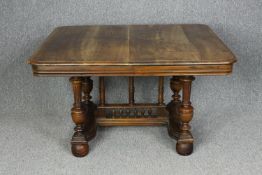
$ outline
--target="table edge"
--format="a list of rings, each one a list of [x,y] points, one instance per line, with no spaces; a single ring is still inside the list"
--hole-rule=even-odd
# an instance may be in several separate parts
[[[200,75],[227,75],[232,73],[233,67],[233,62],[229,64],[194,64],[188,65],[190,64],[178,65],[126,65],[122,66],[116,65],[105,66],[101,65],[61,65],[37,64],[32,65],[33,75],[38,76],[169,76]]]

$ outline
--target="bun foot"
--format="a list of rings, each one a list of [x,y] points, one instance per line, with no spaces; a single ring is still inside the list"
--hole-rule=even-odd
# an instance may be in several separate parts
[[[185,156],[190,155],[193,151],[193,143],[177,143],[176,146],[176,150],[178,154]]]
[[[71,149],[73,155],[77,157],[83,157],[87,155],[89,151],[89,145],[87,144],[72,144]]]

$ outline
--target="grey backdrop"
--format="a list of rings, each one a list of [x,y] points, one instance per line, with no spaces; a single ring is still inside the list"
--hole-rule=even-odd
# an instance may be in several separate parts
[[[262,63],[261,59],[262,53],[262,0],[196,0],[192,1],[180,0],[58,0],[0,0],[0,107],[0,174],[74,174],[128,174],[261,174],[262,156],[262,120],[261,116],[262,108]],[[235,54],[238,61],[231,76],[197,77],[193,85],[192,100],[195,110],[192,128],[196,140],[194,154],[188,157],[178,156],[175,152],[175,142],[168,137],[165,127],[127,127],[99,128],[97,138],[90,143],[91,152],[87,157],[80,159],[71,156],[69,141],[73,132],[73,126],[70,115],[72,99],[70,86],[67,78],[40,78],[32,76],[31,67],[25,63],[27,59],[55,27],[63,25],[106,24],[154,24],[158,23],[201,23],[208,24],[229,47]],[[137,78],[136,83],[136,89],[137,101],[154,101],[156,96],[156,78]],[[126,101],[127,82],[125,78],[115,79],[111,78],[107,80],[109,102]],[[165,91],[165,103],[170,100],[171,93],[169,89],[167,76]],[[93,90],[93,100],[97,102],[97,91]],[[97,88],[97,78],[94,83]]]

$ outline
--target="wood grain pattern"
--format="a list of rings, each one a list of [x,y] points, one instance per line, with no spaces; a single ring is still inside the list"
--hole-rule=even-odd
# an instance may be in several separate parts
[[[98,75],[103,76],[121,75],[126,76],[147,76],[151,74],[156,76],[183,75],[216,75],[227,74],[232,71],[232,65],[236,60],[233,54],[208,26],[197,24],[189,24],[187,25],[122,25],[100,26],[71,26],[59,27],[54,30],[45,41],[41,47],[35,52],[28,62],[33,65],[33,71],[35,75],[62,75],[69,76],[73,75],[82,76]],[[167,67],[171,66],[173,71],[169,73],[164,73]],[[151,69],[146,69],[147,66],[158,66]],[[183,72],[175,71],[182,66]],[[219,67],[224,67],[226,71],[221,71]],[[121,71],[116,70],[121,66]]]

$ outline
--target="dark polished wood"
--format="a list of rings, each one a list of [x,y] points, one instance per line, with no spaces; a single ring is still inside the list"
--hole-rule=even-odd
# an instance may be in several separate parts
[[[87,141],[84,135],[84,125],[86,121],[86,112],[83,105],[81,101],[82,99],[82,78],[77,77],[73,77],[69,79],[71,80],[73,90],[74,98],[74,102],[73,107],[71,110],[72,119],[76,125],[74,134],[71,141],[71,147],[73,155],[74,155],[77,157],[82,157],[88,154],[89,150],[88,142]]]
[[[135,92],[134,83],[134,77],[129,77],[129,83],[128,84],[129,88],[128,93],[129,91],[129,103],[130,105],[134,105],[134,100],[135,102],[134,97],[134,90]]]
[[[89,147],[88,142],[96,136],[97,126],[147,126],[168,125],[168,134],[173,138],[177,140],[176,149],[180,155],[190,155],[193,151],[193,144],[194,140],[190,130],[190,122],[193,116],[193,107],[190,102],[191,90],[191,85],[195,75],[226,75],[232,72],[233,64],[236,60],[234,55],[207,25],[197,24],[187,24],[185,25],[108,25],[86,26],[65,26],[56,28],[48,37],[41,46],[31,57],[28,61],[32,66],[33,74],[37,76],[70,76],[74,98],[74,103],[71,111],[72,119],[76,126],[71,142],[73,155],[80,157],[87,155],[89,151]],[[105,82],[106,76],[128,76],[128,103],[120,104],[109,104],[106,100],[106,87]],[[135,76],[158,76],[158,94],[156,98],[157,103],[137,103],[135,100]],[[173,76],[170,80],[170,87],[173,93],[171,102],[165,105],[164,100],[164,76]],[[91,101],[92,97],[93,82],[90,76],[99,76],[99,102],[98,106]],[[182,101],[180,93],[182,91]]]
[[[185,25],[126,25],[104,26],[69,26],[59,27],[54,30],[40,48],[28,61],[32,65],[34,75],[42,75],[95,76],[162,76],[185,75],[223,75],[231,73],[232,69],[232,64],[236,61],[234,56],[231,52],[207,25],[193,24]]]
[[[158,104],[160,105],[164,105],[164,77],[160,76],[162,77],[159,77],[158,90]]]
[[[176,139],[178,139],[179,135],[179,131],[181,122],[179,118],[179,108],[181,104],[181,102],[179,92],[180,92],[182,88],[181,83],[179,77],[175,77],[175,76],[170,79],[170,87],[173,93],[172,98],[173,98],[171,102],[167,105],[167,109],[169,113],[168,134],[169,133],[170,136]]]
[[[92,139],[96,134],[96,124],[94,116],[94,112],[96,107],[90,100],[91,98],[90,93],[93,87],[93,83],[91,79],[88,77],[72,77],[71,76],[70,81],[72,84],[73,91],[74,97],[74,102],[73,107],[71,110],[72,119],[76,125],[74,134],[71,141],[71,147],[73,155],[77,157],[82,157],[88,154],[89,150],[89,148],[88,141]],[[83,96],[81,95],[84,94]]]
[[[82,81],[83,89],[82,87],[83,97],[83,101],[86,113],[86,120],[84,129],[85,135],[86,140],[88,141],[92,139],[96,136],[96,132],[97,128],[96,125],[95,112],[97,108],[97,107],[91,100],[92,96],[90,94],[93,88],[93,80],[89,77],[81,77]]]
[[[99,88],[100,102],[100,106],[104,106],[105,104],[105,82],[104,77],[99,77]]]
[[[190,127],[189,123],[192,119],[193,115],[193,108],[190,101],[191,89],[191,84],[192,82],[195,78],[192,76],[187,76],[185,77],[181,77],[180,79],[182,87],[183,97],[182,102],[179,108],[179,117],[181,124],[180,124],[178,140],[177,139],[176,149],[179,154],[184,155],[188,155],[192,153],[193,149],[193,137],[190,131]]]
[[[165,105],[154,104],[150,103],[140,104],[142,103],[136,103],[132,104],[128,103],[129,104],[107,104],[104,106],[98,106],[98,110],[96,114],[97,124],[101,125],[102,126],[154,126],[167,124],[167,123],[168,117],[167,119],[168,114],[166,110],[165,109]]]

